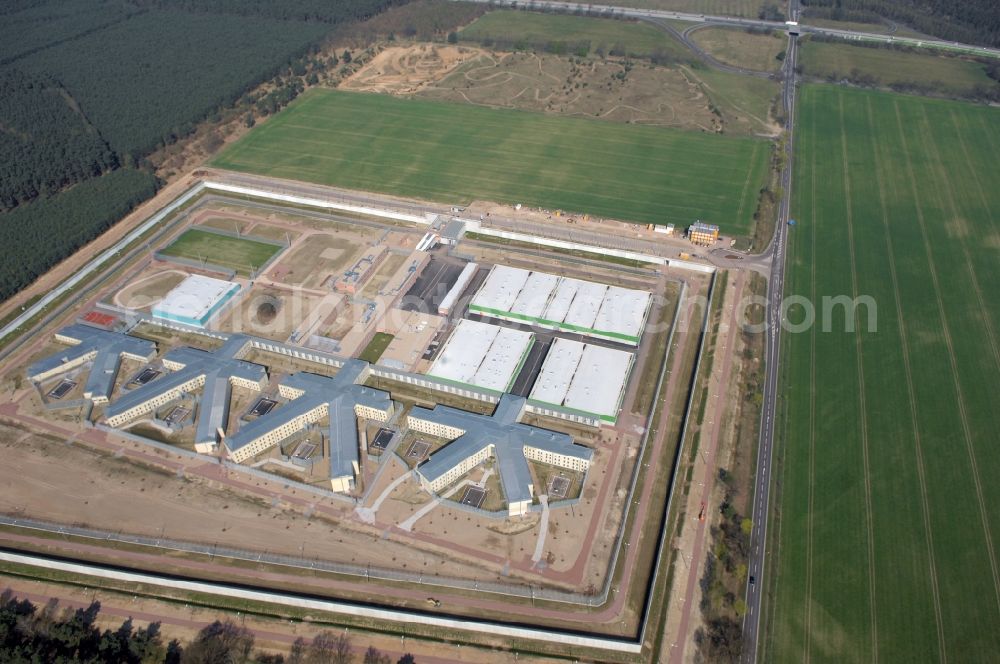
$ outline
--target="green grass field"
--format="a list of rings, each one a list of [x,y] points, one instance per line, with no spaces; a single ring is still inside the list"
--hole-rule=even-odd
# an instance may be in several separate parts
[[[1000,175],[995,162],[1000,149],[1000,110],[980,106],[826,86],[805,86],[800,95],[793,211],[799,225],[790,230],[788,295],[801,295],[818,304],[823,296],[870,295],[877,305],[877,331],[868,332],[863,308],[858,333],[845,333],[842,308],[805,333],[786,333],[781,395],[783,429],[776,468],[781,510],[772,528],[770,591],[762,661],[859,662],[989,662],[1000,652],[1000,481],[1000,389],[1000,259]]]
[[[982,64],[955,57],[864,47],[842,43],[805,41],[801,49],[801,64],[805,74],[821,78],[849,76],[854,71],[875,77],[882,86],[914,83],[924,86],[934,86],[946,93],[967,93],[977,84],[991,87],[996,83],[988,77]]]
[[[461,39],[480,42],[489,41],[519,45],[525,49],[554,43],[573,44],[588,43],[591,53],[600,49],[607,53],[614,49],[638,57],[648,56],[656,52],[668,53],[680,61],[691,61],[696,59],[689,49],[668,33],[647,23],[568,15],[548,14],[508,10],[500,10],[486,14],[461,31],[459,35]]]
[[[376,333],[364,350],[359,354],[358,358],[373,364],[377,363],[379,359],[394,339],[394,335],[385,333]]]
[[[237,238],[191,227],[172,243],[158,252],[161,254],[214,264],[234,270],[242,276],[249,276],[252,270],[258,269],[283,249],[277,245],[244,238]]]
[[[688,224],[697,219],[717,223],[725,233],[750,233],[757,195],[766,173],[769,143],[763,140],[733,137],[524,112],[369,94],[315,90],[302,96],[288,108],[224,151],[213,163],[216,167],[451,203],[491,200],[642,222]]]
[[[762,71],[777,71],[782,64],[777,58],[778,54],[785,51],[788,39],[783,33],[777,32],[770,34],[750,33],[744,30],[722,27],[706,27],[691,33],[691,39],[717,60],[732,65]]]

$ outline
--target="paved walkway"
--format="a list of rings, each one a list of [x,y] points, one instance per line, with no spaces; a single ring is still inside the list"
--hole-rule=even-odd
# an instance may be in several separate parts
[[[543,509],[541,519],[539,523],[539,531],[535,549],[532,556],[533,566],[537,566],[543,554],[548,528],[549,514],[550,514],[547,495],[540,495],[539,499]]]
[[[360,506],[355,509],[355,512],[362,521],[368,524],[374,524],[376,515],[381,505],[395,489],[409,478],[414,475],[412,470],[405,473],[396,479],[384,490],[370,507],[366,507]]]

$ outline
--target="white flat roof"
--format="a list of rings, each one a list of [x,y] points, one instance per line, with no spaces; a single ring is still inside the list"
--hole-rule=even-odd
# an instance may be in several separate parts
[[[439,377],[464,383],[471,383],[481,363],[501,328],[476,321],[461,320],[451,335],[429,372]]]
[[[236,283],[200,275],[190,275],[168,293],[153,309],[154,316],[185,320],[200,321],[209,313],[216,304],[232,290],[239,287]]]
[[[477,306],[509,312],[530,274],[528,270],[501,265],[495,265],[492,269],[481,287],[474,297],[471,303]]]
[[[609,286],[604,300],[593,324],[594,329],[624,334],[638,337],[642,331],[651,297],[649,292],[623,288],[615,286]]]
[[[427,374],[440,378],[497,391],[506,391],[513,380],[523,358],[528,351],[533,339],[533,333],[462,319],[459,323]]]
[[[508,328],[501,328],[484,358],[472,382],[474,385],[499,391],[506,391],[511,383],[524,355],[531,343],[533,335],[529,332],[525,332]]]
[[[607,286],[592,282],[580,281],[572,303],[563,322],[568,325],[592,329],[607,291]]]
[[[562,279],[559,284],[549,303],[546,313],[546,319],[557,322],[562,322],[565,318],[572,304],[573,300],[580,285],[585,282],[573,279]]]
[[[485,315],[565,329],[593,336],[617,339],[627,343],[637,344],[642,333],[652,294],[647,291],[626,288],[501,265],[495,265],[470,303],[471,309]]]
[[[532,272],[526,280],[516,300],[510,309],[510,312],[534,318],[542,317],[546,310],[551,294],[560,282],[559,276],[538,272]]]
[[[582,355],[586,344],[557,338],[551,345],[529,398],[553,404],[562,404]]]
[[[628,376],[634,360],[633,353],[598,345],[557,338],[552,344],[529,399],[563,406],[600,416],[606,420],[615,421],[627,384]]]

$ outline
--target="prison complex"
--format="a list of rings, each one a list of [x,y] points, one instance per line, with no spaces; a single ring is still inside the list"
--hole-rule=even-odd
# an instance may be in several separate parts
[[[439,405],[432,410],[416,406],[408,413],[407,424],[411,430],[452,440],[416,469],[423,489],[438,494],[491,456],[495,459],[509,514],[513,516],[522,515],[528,511],[536,492],[528,461],[535,461],[584,473],[589,467],[594,451],[574,443],[570,435],[519,423],[526,404],[525,398],[507,394],[500,399],[492,416],[479,414]]]
[[[350,360],[332,377],[304,372],[294,373],[279,384],[279,395],[289,402],[244,425],[232,436],[223,440],[232,461],[243,462],[267,450],[324,418],[329,418],[327,432],[330,482],[333,491],[348,492],[354,489],[356,477],[360,472],[359,455],[358,417],[383,422],[390,419],[393,409],[389,393],[362,385],[370,369],[368,363],[360,360]]]
[[[631,345],[639,344],[651,303],[651,293],[501,265],[495,265],[469,304],[469,311],[481,315],[612,340]]]

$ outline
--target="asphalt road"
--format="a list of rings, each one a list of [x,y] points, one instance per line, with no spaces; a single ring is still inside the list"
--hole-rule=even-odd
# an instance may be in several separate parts
[[[745,601],[748,607],[744,619],[744,644],[742,662],[755,662],[758,647],[760,618],[764,584],[763,577],[766,554],[766,536],[771,476],[780,344],[782,298],[784,290],[784,277],[793,165],[795,82],[795,66],[798,45],[796,37],[790,35],[784,68],[783,102],[786,119],[786,162],[780,178],[783,191],[774,238],[767,251],[772,257],[768,291],[767,328],[763,401],[752,514],[753,528],[751,534],[747,577],[755,580],[747,586]]]
[[[531,0],[532,9],[554,11],[571,14],[581,10],[589,10],[591,16],[623,17],[637,19],[666,19],[690,22],[741,27],[753,27],[786,30],[785,22],[725,16],[612,6],[555,0]],[[936,48],[996,57],[1000,57],[1000,49],[965,44],[933,38],[918,38],[900,37],[893,34],[879,34],[806,25],[802,25],[798,27],[802,34],[813,33],[850,40],[895,43],[922,48]],[[525,7],[523,0],[465,0],[496,6]],[[796,21],[799,12],[787,12]]]
[[[712,24],[702,23],[695,23],[680,31],[665,19],[655,18],[643,18],[642,20],[668,33],[681,42],[709,67],[725,72],[762,78],[773,78],[773,73],[733,66],[720,61],[703,49],[690,37],[691,33],[699,29],[707,27]]]

